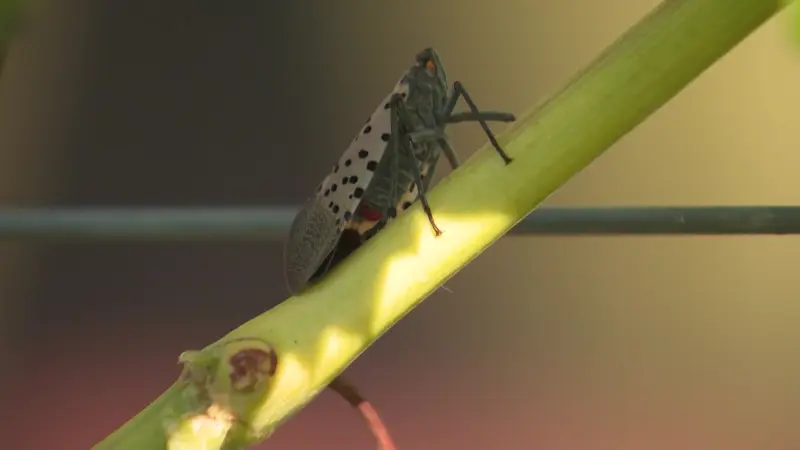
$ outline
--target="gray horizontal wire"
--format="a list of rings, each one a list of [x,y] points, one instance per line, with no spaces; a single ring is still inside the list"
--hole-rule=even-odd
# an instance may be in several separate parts
[[[180,241],[231,240],[282,240],[285,235],[297,209],[289,207],[265,207],[237,208],[212,208],[0,208],[0,240],[62,241],[67,240],[157,240]],[[586,208],[542,207],[530,214],[511,233],[518,235],[744,235],[767,234],[800,234],[800,207],[782,206],[711,206],[707,207],[596,207]]]

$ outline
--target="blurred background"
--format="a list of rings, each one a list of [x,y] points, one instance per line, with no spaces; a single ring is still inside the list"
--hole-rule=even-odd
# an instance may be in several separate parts
[[[65,0],[37,10],[10,51],[0,83],[0,206],[221,206],[294,205],[306,198],[419,50],[432,44],[442,53],[449,75],[465,84],[480,107],[523,113],[557,88],[657,4],[656,0],[448,2],[318,2],[162,2]],[[502,239],[447,284],[454,293],[436,292],[354,363],[348,374],[383,414],[400,449],[650,449],[728,449],[779,450],[800,448],[800,285],[797,274],[800,237],[512,237]],[[287,297],[282,277],[282,243],[88,243],[39,244],[1,242],[0,247],[0,338],[4,359],[1,376],[4,449],[88,449],[154,399],[176,379],[180,351],[202,347]],[[785,12],[761,28],[678,96],[545,202],[549,206],[798,204],[800,183],[796,109],[800,99],[800,60],[790,40],[790,19]],[[376,445],[357,413],[327,391],[285,425],[261,448],[310,449],[371,449]],[[464,160],[485,141],[479,127],[465,125],[450,130],[458,153]]]

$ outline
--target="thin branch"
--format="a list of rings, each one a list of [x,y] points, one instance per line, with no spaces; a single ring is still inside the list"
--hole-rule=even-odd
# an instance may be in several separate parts
[[[357,390],[357,389],[342,376],[337,376],[328,387],[346,400],[349,404],[360,412],[367,425],[375,437],[379,446],[379,450],[396,450],[396,447],[386,426],[373,406]]]
[[[70,208],[56,209],[44,208],[0,209],[0,240],[64,241],[129,240],[153,241],[264,240],[283,240],[297,209],[288,207],[218,208],[113,208]],[[800,206],[718,206],[684,207],[671,206],[667,207],[546,207],[538,208],[513,228],[510,234],[563,236],[588,235],[772,235],[800,234]]]
[[[429,200],[443,234],[435,238],[418,203],[328,273],[321,283],[250,320],[204,350],[184,354],[185,371],[179,380],[151,405],[101,442],[94,449],[191,448],[220,449],[244,448],[262,441],[279,425],[310,402],[362,352],[431,293],[519,222],[548,196],[686,86],[713,63],[784,6],[783,0],[667,0],[606,50],[590,66],[546,103],[525,115],[498,139],[514,162],[505,166],[492,149],[484,147],[432,190]],[[230,298],[219,305],[226,308]]]

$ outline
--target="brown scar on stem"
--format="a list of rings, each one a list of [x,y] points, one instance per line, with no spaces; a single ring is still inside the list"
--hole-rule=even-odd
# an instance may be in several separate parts
[[[269,351],[256,348],[247,348],[237,352],[228,359],[228,363],[230,367],[229,375],[232,388],[241,392],[250,392],[263,382],[274,375],[278,364],[278,358],[276,352],[271,349]]]
[[[378,442],[380,450],[396,450],[396,447],[389,433],[388,429],[373,406],[364,398],[360,395],[354,386],[341,376],[338,376],[330,383],[328,387],[345,399],[348,403],[359,411]]]
[[[235,390],[250,392],[264,380],[274,375],[278,364],[278,358],[276,353],[272,348],[268,351],[255,348],[247,348],[237,352],[228,359],[230,374],[231,385]],[[396,450],[396,447],[390,435],[386,426],[373,406],[364,398],[358,392],[355,387],[340,375],[327,386],[347,401],[350,405],[358,410],[378,442],[380,450]],[[206,415],[236,421],[235,417],[224,414],[225,411],[210,408]]]

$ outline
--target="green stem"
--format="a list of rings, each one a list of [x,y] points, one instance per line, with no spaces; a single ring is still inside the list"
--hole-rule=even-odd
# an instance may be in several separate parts
[[[322,283],[247,322],[210,347],[186,357],[194,385],[176,383],[171,390],[183,389],[179,400],[160,403],[162,423],[155,421],[152,407],[123,426],[95,449],[164,448],[164,428],[185,430],[180,438],[197,448],[220,449],[218,436],[186,433],[188,421],[199,419],[210,404],[221,430],[229,436],[224,448],[240,448],[263,440],[273,429],[309,402],[357,356],[440,285],[509,230],[555,190],[663,104],[783,6],[782,0],[667,0],[615,43],[564,89],[539,108],[523,116],[499,141],[515,161],[506,167],[490,147],[484,148],[436,186],[429,198],[443,236],[433,237],[425,216],[417,204],[330,272]],[[244,383],[253,393],[233,388],[243,383],[238,372],[229,372],[245,355],[250,357],[249,381],[270,373],[266,381]],[[228,427],[232,421],[219,410],[236,415],[245,426]],[[277,372],[268,362],[277,358]]]

